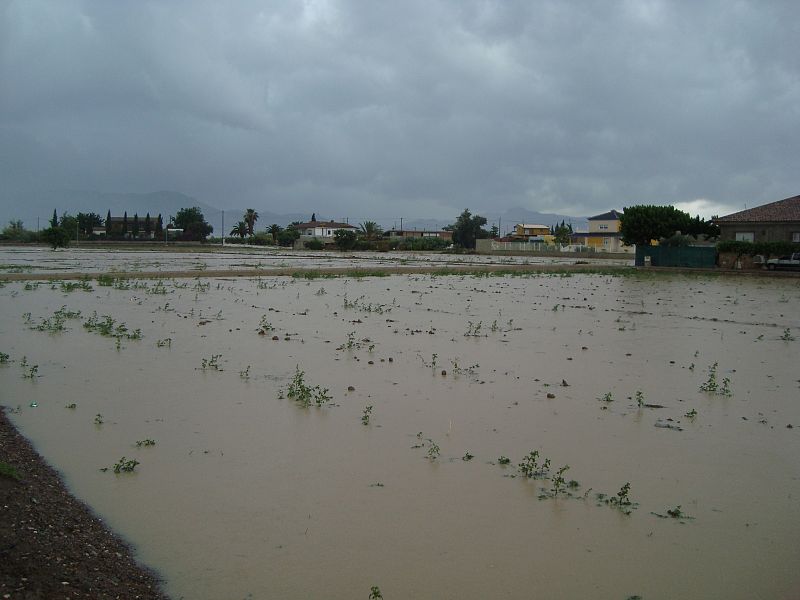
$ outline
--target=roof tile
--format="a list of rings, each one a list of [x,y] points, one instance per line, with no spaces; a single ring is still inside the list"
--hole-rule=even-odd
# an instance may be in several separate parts
[[[800,221],[800,195],[788,198],[717,218],[716,222],[728,223],[733,222],[767,222]]]

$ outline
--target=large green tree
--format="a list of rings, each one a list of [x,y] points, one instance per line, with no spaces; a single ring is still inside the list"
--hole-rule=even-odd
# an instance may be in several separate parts
[[[356,244],[358,237],[356,231],[352,229],[338,229],[334,231],[334,242],[339,250],[348,250],[353,248]]]
[[[243,219],[247,226],[247,234],[251,236],[254,234],[254,229],[255,223],[259,217],[258,213],[252,208],[248,208],[245,213]]]
[[[78,223],[77,218],[70,215],[65,211],[60,218],[59,227],[68,235],[71,240],[76,239],[77,231],[79,227]]]
[[[87,213],[79,212],[76,217],[80,231],[85,235],[88,236],[92,234],[95,227],[100,227],[103,223],[101,216],[93,212]]]
[[[267,228],[267,232],[271,235],[273,240],[273,244],[277,244],[279,235],[283,229],[277,224],[273,223]]]
[[[61,227],[55,226],[57,227],[51,227],[46,229],[41,232],[41,239],[52,247],[53,251],[59,247],[68,247],[70,240],[70,235]]]
[[[564,220],[562,220],[561,224],[556,226],[552,229],[554,237],[555,243],[563,245],[568,245],[571,240],[571,227],[565,224]]]
[[[671,237],[677,231],[685,232],[691,219],[688,214],[672,206],[642,205],[637,205],[630,207],[625,207],[620,219],[620,229],[622,242],[628,245],[650,245],[652,240],[658,240],[662,238]]]
[[[292,246],[295,240],[300,237],[300,233],[295,224],[291,224],[284,229],[278,232],[277,237],[277,243],[281,246]]]
[[[229,235],[234,236],[234,235],[238,236],[243,239],[248,235],[248,226],[245,221],[241,221],[235,225],[232,229]]]
[[[174,219],[174,224],[176,228],[183,229],[183,240],[200,241],[205,240],[205,238],[213,232],[213,227],[206,222],[200,207],[192,207],[190,208],[181,208],[176,215]]]
[[[445,228],[453,231],[453,243],[463,248],[471,249],[475,248],[477,239],[484,239],[489,237],[489,232],[482,227],[487,223],[487,218],[477,215],[472,215],[469,209],[465,209],[458,218],[455,223]]]
[[[29,241],[33,237],[31,232],[27,231],[24,227],[22,220],[13,220],[3,229],[0,239],[15,241]]]
[[[367,240],[374,240],[382,236],[383,232],[381,227],[377,223],[373,221],[366,221],[361,223],[359,233],[361,236]]]

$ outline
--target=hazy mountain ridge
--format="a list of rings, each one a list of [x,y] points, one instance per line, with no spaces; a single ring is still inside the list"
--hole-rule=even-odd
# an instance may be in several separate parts
[[[104,219],[110,209],[112,216],[121,216],[126,212],[131,219],[137,213],[142,219],[149,212],[152,218],[161,213],[165,223],[182,208],[198,206],[207,220],[214,228],[214,234],[219,235],[223,225],[223,210],[180,192],[165,190],[144,193],[104,192],[93,190],[48,190],[14,195],[0,207],[0,225],[4,226],[11,220],[21,219],[28,229],[36,229],[38,220],[39,229],[46,228],[54,210],[61,216],[66,212],[72,215],[82,212],[95,212]],[[503,232],[509,231],[517,223],[537,223],[545,225],[553,225],[564,220],[576,229],[586,229],[586,217],[573,217],[551,213],[542,213],[519,207],[515,207],[500,213],[472,212],[487,217],[487,228],[499,223]],[[255,229],[260,231],[275,223],[283,227],[294,221],[309,221],[313,212],[282,214],[252,206],[259,215]],[[453,223],[461,212],[457,210],[449,220],[423,218],[409,218],[402,221],[403,229],[436,230]],[[226,235],[242,219],[247,207],[241,208],[225,208],[224,213],[224,226]],[[377,217],[372,219],[385,229],[401,228],[399,219],[384,219]],[[341,220],[320,213],[316,220]]]

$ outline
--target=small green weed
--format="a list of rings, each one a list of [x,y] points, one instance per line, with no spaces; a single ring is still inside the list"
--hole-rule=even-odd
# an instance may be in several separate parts
[[[371,586],[370,593],[367,600],[383,600],[383,596],[379,587],[377,586]]]
[[[429,460],[434,461],[439,457],[440,453],[440,447],[432,439],[428,439],[428,444],[427,456]]]
[[[12,479],[19,481],[21,477],[17,469],[8,463],[4,461],[0,461],[0,476],[6,477]]]
[[[300,369],[297,364],[295,374],[287,389],[286,396],[304,407],[309,407],[313,402],[319,407],[333,399],[329,394],[328,388],[322,388],[318,385],[312,386],[308,385],[305,381],[305,372]]]
[[[367,405],[364,409],[361,419],[362,424],[366,426],[369,425],[372,412],[373,408],[373,405]]]
[[[113,472],[118,474],[124,472],[133,472],[136,466],[140,464],[138,460],[132,459],[127,459],[124,455],[113,467]]]
[[[219,361],[222,356],[221,353],[217,355],[212,355],[210,359],[203,358],[201,362],[201,370],[205,371],[208,370],[222,371],[223,370],[220,366]]]

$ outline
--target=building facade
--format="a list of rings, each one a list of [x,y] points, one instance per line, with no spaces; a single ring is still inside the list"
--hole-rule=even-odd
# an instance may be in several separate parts
[[[720,240],[731,240],[753,242],[791,242],[800,243],[800,196],[795,196],[714,219],[713,222],[720,227]]]

